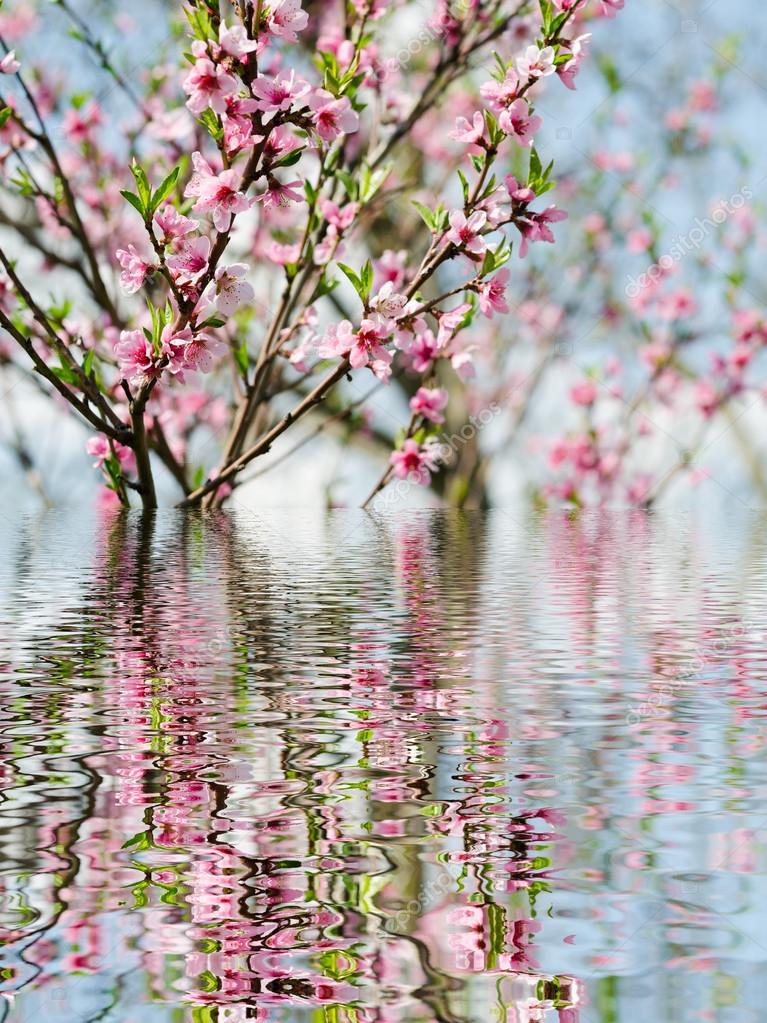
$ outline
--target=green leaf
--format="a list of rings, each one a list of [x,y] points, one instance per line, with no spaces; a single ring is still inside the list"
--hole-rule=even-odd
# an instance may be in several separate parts
[[[376,171],[371,171],[368,166],[363,167],[360,188],[360,198],[363,203],[369,202],[374,197],[390,174],[393,167],[393,162],[392,160]]]
[[[160,203],[170,195],[174,188],[179,175],[180,168],[176,167],[162,182],[152,196],[151,200],[150,209],[152,213],[159,207]]]
[[[464,200],[464,206],[468,203],[470,191],[469,183],[464,172],[459,168],[457,172],[461,182]]]
[[[373,281],[373,267],[371,262],[368,258],[362,269],[361,281],[364,292],[364,297],[363,301],[367,302],[371,294]]]
[[[120,194],[136,209],[143,219],[145,219],[145,211],[144,206],[138,196],[126,190],[121,190]]]
[[[78,385],[78,377],[70,367],[60,366],[53,366],[49,369],[55,376],[63,382],[72,385]]]
[[[431,232],[435,232],[436,228],[435,216],[431,210],[426,206],[412,199],[412,203],[419,213],[422,219]]]
[[[359,297],[362,299],[364,289],[362,280],[352,268],[340,262],[338,264],[339,267],[352,284]]]
[[[539,3],[541,14],[543,34],[548,35],[550,31],[552,14],[552,6],[550,0],[539,0]]]
[[[204,971],[195,978],[198,985],[202,991],[210,993],[220,990],[221,986],[221,981],[210,971]]]
[[[356,201],[358,197],[358,191],[357,184],[352,175],[346,171],[339,169],[336,173],[336,175],[341,181],[344,186],[348,197],[350,201]]]
[[[281,159],[276,162],[272,165],[272,169],[290,167],[298,163],[301,158],[304,151],[305,147],[301,147],[294,150]]]
[[[126,849],[131,849],[137,851],[143,851],[153,847],[151,832],[147,830],[138,833],[124,843],[121,848]]]
[[[139,197],[143,203],[145,210],[149,207],[151,192],[150,186],[145,172],[135,159],[131,166],[131,171],[135,180]]]
[[[243,377],[246,377],[249,369],[249,356],[246,342],[243,341],[235,350],[234,353],[235,361],[240,372]]]
[[[335,279],[329,280],[323,273],[323,275],[316,287],[312,298],[312,302],[328,294],[332,293],[339,285],[339,281]]]

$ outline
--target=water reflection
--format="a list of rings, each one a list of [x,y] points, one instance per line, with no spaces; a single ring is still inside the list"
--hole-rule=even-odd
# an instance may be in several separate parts
[[[765,896],[765,543],[758,531],[747,550],[703,539],[687,524],[631,514],[519,522],[500,512],[482,517],[410,513],[383,519],[360,514],[113,518],[91,534],[53,517],[14,536],[3,569],[0,735],[0,923],[3,934],[0,1020],[75,1023],[219,1023],[252,1020],[298,1023],[593,1023],[757,1019],[766,960]]]

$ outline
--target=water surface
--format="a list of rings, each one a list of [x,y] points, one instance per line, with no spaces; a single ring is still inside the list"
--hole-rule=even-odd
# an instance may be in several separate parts
[[[736,535],[636,513],[520,519],[502,511],[483,516],[409,512],[252,515],[242,511],[205,520],[173,514],[88,521],[56,515],[5,527],[0,568],[0,1020],[12,1023],[218,1023],[253,1020],[287,1023],[611,1023],[763,1020],[766,941],[767,534],[755,520]]]

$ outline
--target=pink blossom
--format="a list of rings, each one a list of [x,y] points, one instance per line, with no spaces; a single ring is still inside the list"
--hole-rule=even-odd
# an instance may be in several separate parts
[[[359,116],[352,108],[349,99],[345,97],[337,99],[325,90],[320,89],[315,91],[309,102],[310,107],[314,111],[313,119],[317,133],[324,141],[333,142],[341,134],[348,134],[357,132],[359,128]]]
[[[127,294],[134,294],[140,289],[149,273],[154,271],[155,267],[140,256],[134,245],[129,244],[126,249],[118,249],[115,254],[122,268],[120,279],[121,286]]]
[[[720,396],[712,384],[706,380],[701,380],[696,384],[695,391],[695,401],[698,407],[705,418],[710,418],[717,410],[721,402]]]
[[[233,216],[249,208],[252,203],[245,194],[239,191],[239,172],[233,168],[216,174],[199,152],[194,152],[192,156],[195,173],[187,187],[185,195],[198,197],[193,209],[200,213],[211,212],[214,225],[218,231],[223,232],[230,228]]]
[[[220,267],[216,270],[213,287],[217,309],[225,316],[232,316],[239,306],[252,302],[255,297],[254,289],[250,283],[242,279],[247,272],[247,266],[241,262],[224,267]]]
[[[520,247],[520,257],[524,258],[528,250],[529,243],[539,241],[554,243],[555,239],[553,234],[547,225],[567,219],[568,214],[552,205],[546,210],[540,213],[528,211],[523,219],[517,225],[522,233],[522,241]]]
[[[485,129],[485,119],[481,112],[478,111],[473,114],[472,122],[469,122],[466,117],[461,116],[457,117],[455,129],[449,133],[448,137],[454,140],[468,144],[477,145],[484,139]]]
[[[81,109],[70,108],[66,110],[62,123],[62,127],[70,140],[77,143],[87,142],[91,140],[94,129],[102,124],[101,107],[93,100]]]
[[[120,333],[119,341],[114,345],[114,351],[122,377],[134,385],[139,386],[159,373],[151,340],[147,338],[142,330],[125,330]]]
[[[277,75],[271,81],[265,77],[260,75],[252,82],[251,89],[259,108],[266,112],[288,111],[292,109],[297,100],[301,99],[310,92],[310,84],[298,77],[292,68],[289,74],[283,73]]]
[[[264,209],[276,208],[286,208],[293,202],[304,202],[304,194],[301,190],[302,182],[297,179],[290,182],[284,183],[270,176],[267,189],[256,199],[263,204]]]
[[[269,30],[274,35],[284,38],[286,42],[297,42],[297,33],[303,31],[308,23],[308,14],[301,9],[301,0],[278,0],[278,2],[271,10],[268,23]]]
[[[556,67],[554,62],[555,52],[553,47],[547,46],[540,50],[536,45],[530,45],[516,60],[517,71],[522,80],[535,79],[548,76],[555,73]]]
[[[208,107],[220,114],[224,114],[226,107],[226,97],[237,91],[237,82],[234,77],[206,56],[198,59],[183,83],[183,88],[189,97],[186,104],[191,113],[199,115]]]
[[[188,325],[180,330],[174,330],[173,324],[168,324],[161,333],[160,346],[161,354],[167,368],[170,373],[183,379],[183,371],[187,364],[186,355],[186,346],[193,341],[193,334],[191,329]]]
[[[160,233],[161,244],[166,245],[175,239],[179,239],[195,231],[198,225],[195,221],[179,213],[173,205],[166,202],[154,215],[153,221]]]
[[[248,54],[259,49],[261,45],[258,40],[249,39],[243,25],[239,24],[229,28],[223,19],[219,26],[219,43],[224,53],[239,60],[247,59]]]
[[[444,423],[445,419],[442,413],[448,402],[448,391],[443,388],[432,388],[420,387],[410,401],[410,408],[412,412],[438,424]]]
[[[111,445],[108,438],[101,433],[86,441],[86,452],[96,459],[93,464],[94,468],[100,468],[104,465],[105,461],[114,455],[123,468],[132,468],[135,464],[135,456],[133,451],[128,447],[113,441]]]
[[[390,460],[394,476],[399,479],[404,479],[417,484],[426,486],[430,483],[431,475],[437,468],[435,453],[426,448],[420,446],[414,439],[407,439],[400,450],[392,452]]]
[[[591,380],[585,380],[573,386],[570,390],[570,398],[575,404],[586,407],[593,405],[597,398],[598,394],[598,386]]]
[[[624,8],[625,0],[601,0],[601,11],[602,15],[608,18],[612,18],[616,16],[617,11]]]
[[[12,75],[17,73],[20,67],[20,63],[16,58],[14,50],[10,50],[0,61],[0,73]]]
[[[468,303],[464,303],[450,311],[441,313],[439,319],[439,328],[437,338],[437,343],[440,348],[446,347],[449,342],[463,325],[467,312],[471,311],[471,307]]]
[[[761,344],[767,344],[767,321],[762,313],[757,309],[737,310],[733,315],[733,322],[737,341],[754,342]]]
[[[226,153],[231,156],[253,147],[256,142],[261,142],[264,136],[253,135],[251,121],[238,118],[231,118],[225,115],[223,119],[223,137]]]
[[[351,367],[356,369],[368,366],[379,379],[384,380],[391,374],[390,366],[393,357],[392,352],[383,346],[389,335],[386,327],[370,319],[364,319],[355,333],[349,320],[345,320],[336,325],[331,325],[326,331],[319,353],[322,357],[335,356],[348,357]]]
[[[265,163],[272,163],[286,156],[301,145],[299,142],[284,126],[278,125],[268,135],[264,144],[263,157]]]
[[[493,112],[498,114],[508,107],[516,98],[519,87],[519,77],[513,69],[508,69],[502,82],[491,80],[483,84],[480,89],[480,94]]]
[[[505,179],[506,188],[512,201],[521,205],[526,205],[533,201],[536,197],[535,191],[527,186],[521,185],[513,175],[507,175]]]
[[[534,136],[543,121],[539,116],[530,116],[528,104],[524,99],[518,99],[500,114],[498,122],[499,126],[507,135],[515,137],[522,144],[532,146]]]
[[[467,218],[463,212],[459,210],[451,213],[449,219],[451,229],[446,235],[446,240],[472,254],[481,255],[486,249],[486,244],[480,233],[487,222],[487,215],[481,211],[475,211]]]
[[[510,275],[508,269],[503,269],[492,278],[482,281],[479,286],[479,303],[481,312],[488,318],[492,318],[495,312],[507,313],[509,309],[505,295],[506,285]]]
[[[557,73],[565,86],[574,91],[575,89],[575,78],[579,72],[582,61],[586,55],[586,49],[591,36],[589,33],[576,37],[569,45],[571,54],[571,60],[564,64],[559,65],[557,69]]]
[[[474,348],[469,348],[458,352],[453,353],[450,358],[452,368],[456,373],[460,379],[465,381],[474,377],[476,373],[474,362]]]
[[[630,232],[627,237],[627,250],[632,253],[642,253],[649,250],[653,241],[653,235],[647,228],[639,228]]]
[[[86,444],[86,452],[97,460],[93,464],[94,468],[101,468],[104,463],[111,455],[111,451],[108,438],[102,434],[98,434],[97,436],[89,438]]]
[[[379,316],[386,320],[394,319],[402,314],[408,302],[407,296],[396,293],[392,282],[387,282],[381,288],[377,295],[372,299],[370,306]]]
[[[404,281],[407,258],[408,253],[404,250],[396,251],[387,248],[382,254],[379,260],[374,262],[375,276],[375,283],[378,287],[389,280],[395,288],[399,288]]]
[[[183,348],[183,368],[204,373],[210,372],[216,360],[226,352],[227,346],[224,342],[208,333],[198,333],[186,342]]]
[[[437,355],[439,350],[436,338],[429,329],[416,335],[408,349],[408,355],[413,370],[417,373],[422,374],[428,371]]]
[[[203,236],[184,242],[176,254],[167,257],[166,263],[176,282],[180,285],[191,285],[197,282],[207,269],[210,252],[210,240],[206,237]]]
[[[697,312],[697,304],[694,296],[688,288],[679,288],[662,297],[658,302],[658,314],[667,320],[673,321],[692,316]]]
[[[265,250],[265,255],[272,261],[278,265],[283,266],[297,262],[300,256],[301,251],[301,247],[300,243],[290,244],[281,244],[276,241],[270,241]]]
[[[359,203],[354,202],[348,203],[343,207],[339,207],[336,203],[328,199],[322,199],[319,204],[321,213],[328,223],[340,231],[346,230],[353,222],[360,208]]]

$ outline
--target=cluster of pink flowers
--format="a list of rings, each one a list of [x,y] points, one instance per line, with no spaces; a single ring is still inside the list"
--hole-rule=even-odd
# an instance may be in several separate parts
[[[313,394],[310,406],[299,400],[300,415],[322,401],[347,374],[369,369],[378,381],[406,389],[410,418],[381,484],[396,476],[425,484],[443,467],[434,443],[450,418],[449,393],[475,386],[489,358],[488,336],[472,327],[508,314],[512,249],[525,258],[534,242],[554,242],[553,225],[566,216],[558,207],[537,202],[554,185],[534,146],[543,120],[535,108],[543,89],[560,81],[571,89],[590,40],[580,29],[592,14],[610,14],[617,4],[544,4],[534,13],[477,0],[463,13],[439,3],[432,48],[454,47],[459,68],[469,70],[475,51],[490,53],[496,43],[507,51],[492,76],[451,90],[450,124],[444,124],[443,93],[432,86],[423,110],[415,98],[431,71],[385,57],[384,18],[407,0],[355,0],[342,17],[327,9],[314,16],[299,0],[281,0],[245,9],[193,0],[188,11],[191,39],[181,71],[170,64],[152,69],[131,130],[133,187],[125,188],[124,156],[112,151],[108,105],[80,96],[64,109],[60,120],[68,151],[60,160],[52,137],[43,145],[15,111],[0,126],[0,166],[27,150],[54,164],[38,180],[66,178],[71,187],[29,187],[37,218],[51,241],[81,248],[81,259],[65,254],[58,265],[79,276],[101,312],[89,323],[69,314],[38,341],[45,346],[59,328],[76,354],[51,383],[59,395],[87,392],[86,417],[102,434],[99,451],[134,450],[123,481],[113,476],[113,457],[99,459],[110,486],[124,504],[135,490],[148,507],[156,500],[151,468],[159,459],[184,490],[184,503],[215,502],[229,491],[247,461],[270,448],[273,429],[243,451],[255,424],[272,421],[263,406],[277,394]],[[462,193],[430,194],[426,176],[415,191],[396,156],[406,144],[445,160],[459,173]],[[183,454],[194,431],[228,403],[232,420],[221,428],[223,459],[215,469],[187,465]],[[379,254],[369,242],[390,199],[407,190],[414,196],[423,226],[410,206],[402,222],[407,242]],[[40,75],[31,122],[57,111],[58,92]],[[200,379],[210,398],[198,420],[187,397]],[[8,79],[24,76],[24,63],[11,51],[0,67]],[[338,315],[327,298],[347,277],[358,297],[341,296]],[[297,51],[311,23],[316,68]],[[135,82],[120,85],[135,102]],[[359,248],[371,254],[359,267]],[[293,425],[287,415],[275,429]]]

